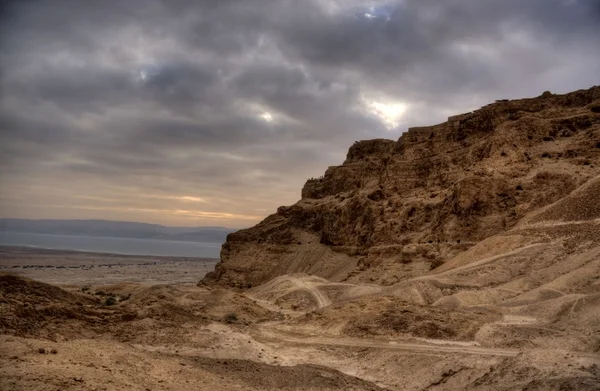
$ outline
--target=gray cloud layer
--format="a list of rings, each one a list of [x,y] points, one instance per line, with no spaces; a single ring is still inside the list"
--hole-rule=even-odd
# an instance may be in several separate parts
[[[320,175],[328,165],[340,164],[349,145],[355,140],[380,137],[397,138],[408,126],[430,124],[497,99],[537,95],[546,90],[562,92],[589,87],[600,82],[600,3],[596,0],[407,0],[366,2],[357,0],[274,0],[200,1],[182,0],[50,1],[5,1],[0,15],[0,215],[8,217],[98,218],[135,220],[170,224],[248,226],[281,205],[295,202],[305,178]]]

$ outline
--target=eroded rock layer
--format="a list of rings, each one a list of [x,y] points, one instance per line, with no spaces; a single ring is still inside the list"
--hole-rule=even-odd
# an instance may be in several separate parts
[[[366,282],[387,285],[425,274],[486,238],[510,230],[527,214],[562,199],[600,173],[600,86],[563,95],[555,95],[547,92],[536,98],[495,102],[471,113],[450,117],[447,122],[435,126],[411,128],[396,141],[380,139],[356,142],[350,149],[344,164],[328,168],[323,177],[309,180],[302,189],[302,199],[290,207],[282,207],[254,227],[230,234],[221,251],[221,261],[204,281],[245,288],[259,284],[279,275],[300,272],[321,276],[333,281]]]

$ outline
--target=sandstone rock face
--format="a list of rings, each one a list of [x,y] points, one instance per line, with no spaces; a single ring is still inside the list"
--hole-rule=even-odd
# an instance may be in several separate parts
[[[309,179],[302,190],[302,199],[292,206],[281,208],[254,227],[230,234],[222,248],[221,259],[214,272],[208,274],[204,281],[245,288],[262,283],[278,275],[300,272],[316,275],[335,281],[364,282],[387,285],[425,274],[486,238],[509,230],[527,214],[564,198],[600,173],[600,86],[563,95],[544,94],[536,98],[496,102],[473,112],[452,117],[446,122],[435,126],[411,128],[396,141],[380,139],[356,142],[350,149],[344,164],[327,169],[323,178]],[[571,213],[597,215],[597,203]]]

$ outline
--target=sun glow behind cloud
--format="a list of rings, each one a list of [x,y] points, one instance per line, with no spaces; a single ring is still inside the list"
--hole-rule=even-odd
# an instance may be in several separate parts
[[[203,199],[198,197],[186,196],[179,196],[173,198],[183,201],[193,202],[202,203],[206,203],[207,201]]]
[[[400,124],[400,120],[407,108],[407,104],[403,103],[386,101],[388,102],[376,100],[370,100],[364,99],[364,105],[367,112],[372,115],[378,118],[387,129],[390,130],[397,128]]]
[[[171,212],[176,215],[191,218],[202,219],[210,218],[208,219],[229,220],[250,220],[254,221],[262,218],[262,215],[246,215],[230,213],[211,212],[199,210],[185,210],[179,209]]]
[[[272,122],[273,120],[273,116],[269,112],[265,112],[260,115],[260,116],[264,121],[268,122]]]
[[[43,207],[47,209],[81,210],[110,212],[121,213],[125,212],[132,213],[136,213],[147,217],[148,221],[154,221],[149,215],[172,216],[194,219],[200,221],[207,220],[213,223],[222,221],[224,224],[228,224],[232,221],[257,221],[265,217],[261,214],[257,215],[241,214],[237,213],[217,212],[193,209],[183,209],[147,208],[108,206],[81,205],[61,204],[48,204]],[[105,215],[110,219],[112,215]]]
[[[156,65],[145,65],[140,68],[137,72],[135,76],[135,78],[138,82],[143,83],[149,82],[151,79],[160,74],[160,68]]]

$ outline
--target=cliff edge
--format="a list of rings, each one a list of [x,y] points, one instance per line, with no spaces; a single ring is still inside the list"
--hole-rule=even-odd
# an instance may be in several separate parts
[[[547,92],[535,98],[497,101],[473,112],[450,117],[448,121],[434,126],[411,128],[396,141],[379,139],[357,142],[350,148],[343,165],[328,168],[323,177],[308,180],[302,190],[302,198],[295,205],[280,208],[254,227],[229,234],[221,252],[221,262],[202,281],[244,288],[260,284],[279,275],[301,272],[326,278],[330,280],[391,285],[403,280],[423,275],[487,238],[511,229],[526,215],[564,198],[600,173],[600,86],[563,95],[555,95]]]

